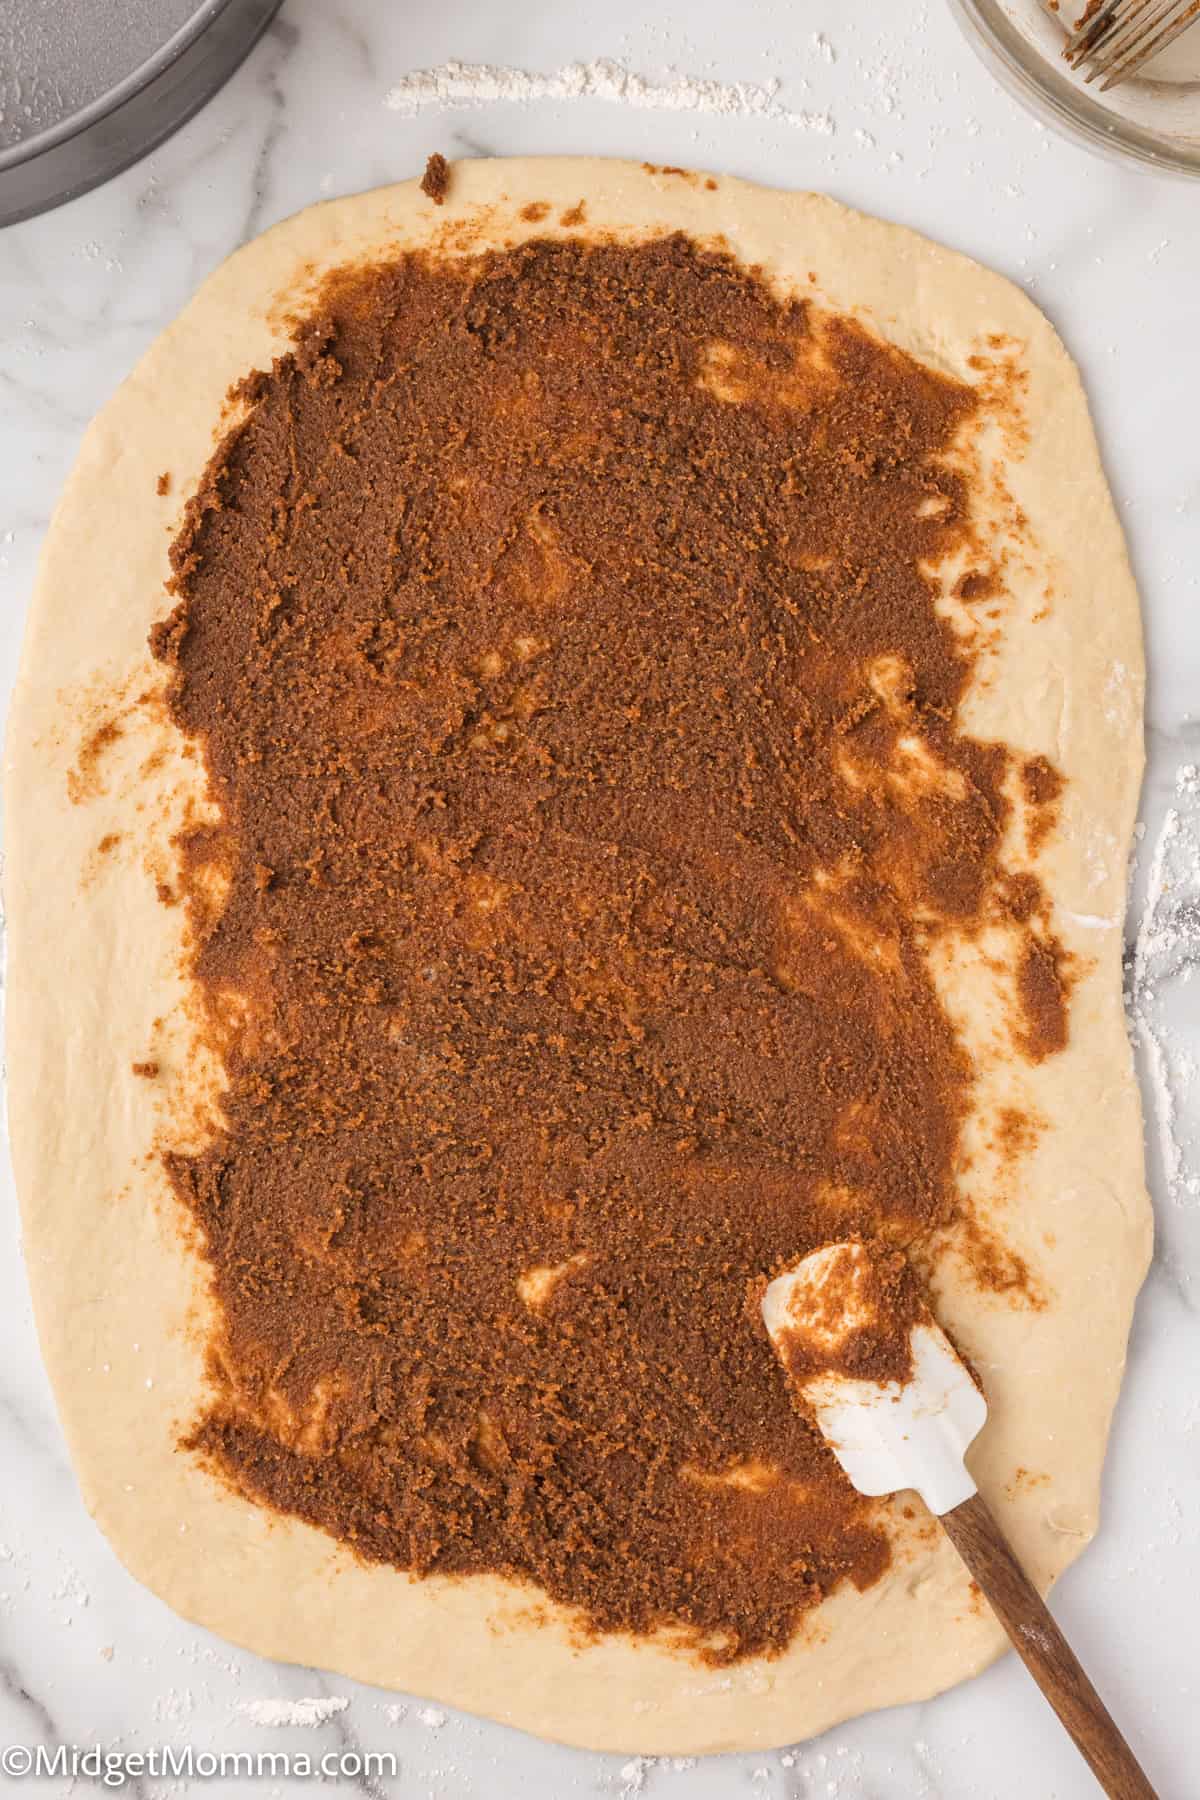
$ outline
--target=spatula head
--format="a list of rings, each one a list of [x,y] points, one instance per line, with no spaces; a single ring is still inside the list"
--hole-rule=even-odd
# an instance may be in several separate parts
[[[896,1251],[878,1251],[856,1240],[823,1247],[774,1279],[764,1291],[762,1317],[798,1401],[812,1416],[856,1490],[870,1497],[914,1488],[934,1514],[946,1512],[976,1491],[963,1456],[986,1420],[986,1401],[967,1368],[896,1261]]]

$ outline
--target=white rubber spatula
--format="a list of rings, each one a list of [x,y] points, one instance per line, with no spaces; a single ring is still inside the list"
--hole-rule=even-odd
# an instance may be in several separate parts
[[[877,1261],[860,1241],[827,1245],[769,1282],[761,1303],[764,1322],[797,1398],[815,1417],[819,1429],[856,1490],[870,1497],[914,1488],[943,1527],[1024,1662],[1111,1800],[1155,1800],[1154,1792],[1100,1698],[1008,1544],[965,1467],[964,1454],[986,1420],[987,1403],[961,1359],[922,1302],[904,1314],[900,1341],[889,1348],[893,1364],[907,1364],[898,1380],[854,1373],[856,1346],[886,1344],[887,1320],[880,1317]]]

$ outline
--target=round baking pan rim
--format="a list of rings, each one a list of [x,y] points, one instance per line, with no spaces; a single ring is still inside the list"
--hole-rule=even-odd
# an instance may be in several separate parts
[[[282,0],[219,0],[219,4],[188,21],[150,58],[117,85],[53,127],[0,152],[0,227],[25,221],[96,188],[135,164],[172,136],[214,96],[246,58],[279,9]]]

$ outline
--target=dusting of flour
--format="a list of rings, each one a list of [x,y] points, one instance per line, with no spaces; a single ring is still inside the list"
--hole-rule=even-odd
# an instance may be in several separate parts
[[[450,109],[476,107],[492,102],[527,103],[589,99],[647,110],[709,113],[750,116],[802,130],[833,136],[836,127],[831,113],[788,110],[779,100],[780,83],[727,82],[679,73],[663,81],[652,80],[613,59],[571,63],[545,74],[509,66],[449,61],[435,68],[414,71],[402,77],[385,95],[385,106],[408,117],[430,108]]]
[[[332,1696],[305,1698],[293,1701],[274,1699],[263,1699],[239,1702],[236,1709],[239,1714],[262,1726],[275,1727],[301,1726],[317,1727],[348,1708],[349,1698]]]
[[[1141,913],[1126,964],[1126,1007],[1133,1039],[1144,1060],[1165,1187],[1170,1198],[1180,1205],[1200,1199],[1200,1176],[1191,1165],[1181,1116],[1189,1105],[1198,1073],[1196,1059],[1180,1031],[1172,1030],[1168,1008],[1177,985],[1187,986],[1200,962],[1200,767],[1189,763],[1176,770],[1174,805],[1168,806],[1150,854]]]

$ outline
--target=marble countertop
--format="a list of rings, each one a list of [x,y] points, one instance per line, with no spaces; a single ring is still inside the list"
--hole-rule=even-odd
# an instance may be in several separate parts
[[[1045,307],[1082,365],[1144,596],[1150,657],[1149,768],[1129,930],[1139,975],[1136,1011],[1159,1246],[1138,1312],[1107,1472],[1102,1534],[1056,1592],[1054,1606],[1166,1798],[1197,1792],[1200,1556],[1199,1150],[1198,1019],[1186,983],[1200,944],[1200,876],[1195,769],[1200,746],[1200,442],[1194,424],[1200,381],[1200,187],[1102,161],[1046,132],[993,84],[941,0],[894,0],[884,9],[840,0],[638,0],[454,0],[418,9],[363,0],[291,0],[226,91],[162,149],[109,186],[0,236],[0,692],[10,690],[40,539],[86,422],[205,275],[230,249],[307,202],[413,174],[428,154],[603,153],[718,169],[784,186],[811,187],[927,232],[1010,274]],[[39,1358],[21,1266],[15,1202],[5,1164],[0,1324],[0,1743],[101,1745],[123,1750],[390,1750],[398,1760],[394,1778],[340,1777],[333,1786],[383,1795],[538,1800],[590,1794],[681,1800],[954,1796],[956,1800],[1083,1800],[1098,1791],[1013,1657],[936,1702],[869,1717],[790,1751],[676,1764],[570,1752],[470,1718],[241,1654],[176,1618],[125,1574],[81,1507]],[[602,57],[649,78],[779,83],[782,109],[826,116],[823,128],[745,112],[651,110],[599,99],[548,98],[404,115],[384,102],[402,76],[456,58],[547,72]],[[333,1695],[350,1703],[317,1728],[268,1729],[238,1707],[254,1700]],[[180,1779],[130,1779],[139,1796],[171,1792],[302,1794],[300,1780]],[[71,1792],[63,1775],[35,1791]]]

